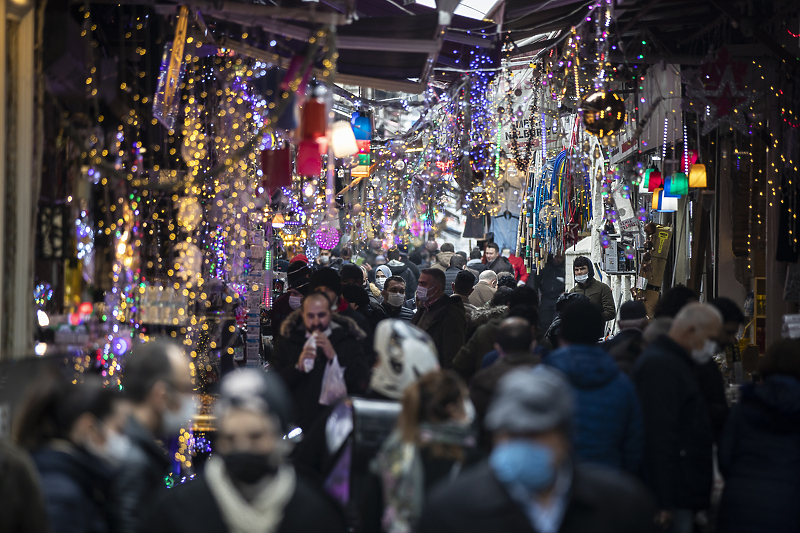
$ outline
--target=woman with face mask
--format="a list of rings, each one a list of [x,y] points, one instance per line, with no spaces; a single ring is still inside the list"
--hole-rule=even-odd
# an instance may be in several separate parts
[[[17,443],[30,452],[39,474],[51,532],[83,532],[100,533],[112,531],[114,508],[108,502],[112,501],[109,488],[114,468],[130,451],[130,444],[121,431],[125,418],[125,412],[113,388],[104,388],[98,377],[86,376],[83,383],[73,385],[55,373],[38,377],[32,386],[16,420],[13,435]]]
[[[344,533],[345,527],[341,513],[315,486],[301,477],[287,460],[291,444],[283,437],[292,429],[290,397],[281,380],[275,374],[253,369],[243,369],[223,377],[215,410],[217,427],[212,456],[206,462],[203,474],[191,481],[170,490],[154,505],[145,521],[143,531],[171,533],[315,533],[319,532]]]
[[[420,517],[425,496],[432,487],[442,481],[455,479],[466,465],[476,462],[481,458],[476,447],[476,433],[473,426],[475,412],[465,384],[454,372],[438,370],[427,374],[406,389],[402,401],[402,409],[396,429],[383,445],[371,468],[381,489],[368,492],[382,497],[382,502],[372,502],[366,506],[365,532],[391,531],[395,533],[414,531]]]

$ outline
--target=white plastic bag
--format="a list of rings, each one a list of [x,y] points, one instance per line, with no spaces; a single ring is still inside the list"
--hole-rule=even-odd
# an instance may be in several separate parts
[[[313,370],[315,361],[314,359],[304,359],[303,362],[303,369],[302,369],[305,373],[309,373]],[[314,335],[311,335],[307,340],[304,346],[304,351],[307,346],[309,346],[316,352],[317,345],[316,344],[316,339]]]
[[[319,399],[319,403],[323,405],[331,405],[337,402],[347,396],[347,390],[344,378],[344,368],[339,365],[338,358],[335,356],[326,366],[321,389],[321,393]]]

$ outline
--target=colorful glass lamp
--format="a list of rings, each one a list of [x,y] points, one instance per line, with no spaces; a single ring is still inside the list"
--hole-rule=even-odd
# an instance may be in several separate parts
[[[688,193],[688,179],[685,173],[681,172],[677,172],[666,180],[664,190],[665,197],[677,198]]]
[[[650,172],[648,183],[648,192],[655,192],[656,189],[663,189],[664,185],[664,180],[661,172],[657,171]]]
[[[689,181],[688,186],[694,188],[707,188],[707,174],[705,165],[701,164],[694,164],[691,168],[689,176]]]

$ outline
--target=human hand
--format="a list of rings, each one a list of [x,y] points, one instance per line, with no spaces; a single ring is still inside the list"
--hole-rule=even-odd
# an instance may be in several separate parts
[[[317,331],[314,335],[318,347],[322,349],[324,354],[329,359],[327,360],[331,360],[337,355],[328,337],[324,333]]]
[[[304,372],[308,372],[307,366],[305,361],[312,361],[309,364],[313,366],[313,361],[316,359],[317,351],[315,343],[309,343],[307,342],[304,347],[301,353],[296,366],[300,370]]]

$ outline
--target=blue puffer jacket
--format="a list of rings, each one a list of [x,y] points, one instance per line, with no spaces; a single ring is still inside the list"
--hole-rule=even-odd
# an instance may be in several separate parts
[[[574,444],[577,457],[581,460],[626,470],[634,473],[638,472],[642,455],[643,435],[641,412],[635,388],[629,378],[620,372],[614,359],[600,347],[585,345],[572,345],[554,351],[544,359],[543,363],[556,368],[567,376],[575,392],[577,402],[574,423]]]

